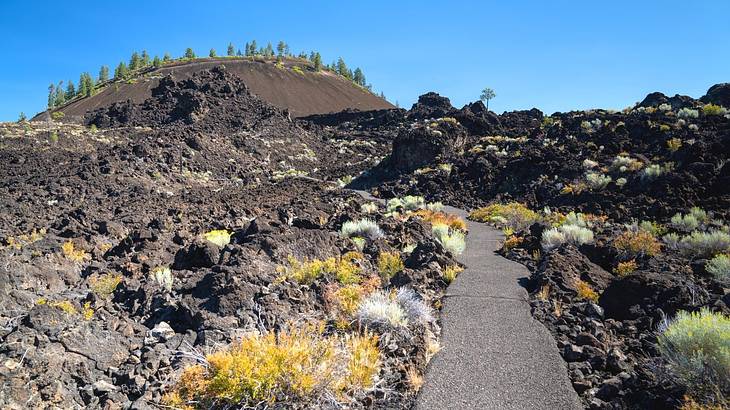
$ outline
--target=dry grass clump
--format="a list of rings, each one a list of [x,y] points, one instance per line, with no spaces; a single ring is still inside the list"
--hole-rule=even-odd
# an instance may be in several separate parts
[[[103,275],[95,275],[90,278],[90,286],[93,292],[102,298],[106,298],[111,295],[120,283],[121,283],[122,279],[121,275],[117,274],[105,274]]]
[[[641,256],[639,255],[653,256],[657,255],[661,250],[661,246],[659,242],[651,233],[644,230],[630,230],[622,233],[614,240],[613,245],[618,251],[633,256]]]
[[[226,349],[206,356],[204,365],[194,365],[184,370],[173,390],[164,397],[165,404],[176,407],[187,406],[202,408],[236,406],[251,407],[295,402],[313,404],[324,397],[329,397],[344,401],[356,394],[372,387],[376,381],[381,365],[376,336],[369,335],[323,336],[323,326],[305,326],[278,333],[251,334]]]
[[[334,318],[336,326],[341,329],[349,327],[362,300],[381,286],[381,281],[379,277],[374,276],[364,281],[362,284],[350,284],[346,285],[330,284],[325,288],[324,297],[327,310]]]
[[[636,260],[632,259],[628,261],[619,262],[614,270],[614,272],[617,276],[622,277],[634,272],[638,267]]]
[[[524,205],[516,202],[512,202],[505,204],[494,204],[481,208],[475,210],[470,213],[469,218],[476,221],[492,223],[504,228],[510,228],[515,231],[519,231],[525,229],[534,223],[540,220],[539,214],[531,210]]]
[[[404,264],[400,257],[399,253],[391,252],[381,252],[378,257],[377,263],[378,265],[378,269],[382,278],[385,280],[389,280],[396,274],[404,269]]]
[[[508,251],[518,246],[524,242],[524,238],[514,235],[512,235],[505,239],[505,240],[503,244],[503,250]]]
[[[594,302],[597,302],[599,298],[599,294],[587,283],[579,279],[576,283],[577,296],[581,299],[586,300]]]
[[[230,243],[230,240],[232,233],[226,230],[212,230],[205,233],[204,238],[208,241],[216,245],[221,248],[225,247],[226,245]]]
[[[375,221],[368,219],[361,219],[357,221],[348,221],[343,224],[340,232],[343,237],[350,238],[367,238],[371,240],[375,240],[384,236],[382,231]]]
[[[411,325],[424,325],[433,320],[431,308],[410,288],[401,288],[396,292],[375,291],[363,300],[358,309],[356,315],[361,325],[368,328],[384,331],[400,328],[405,328]]]
[[[91,259],[91,257],[85,250],[76,248],[73,242],[69,240],[62,245],[62,252],[65,257],[75,262],[82,262]]]
[[[461,273],[464,269],[463,267],[456,265],[448,265],[444,270],[442,274],[442,276],[447,283],[450,283],[454,281],[460,272]]]
[[[289,267],[280,266],[277,270],[283,274],[283,279],[289,278],[303,284],[310,284],[321,277],[328,275],[332,275],[340,284],[348,284],[359,283],[361,279],[361,268],[354,262],[363,256],[357,252],[349,252],[338,258],[332,257],[322,260],[318,259],[306,260],[301,261],[291,255],[288,258]]]
[[[427,222],[433,225],[441,224],[449,226],[451,229],[455,229],[463,231],[467,231],[467,225],[463,218],[461,218],[456,215],[443,212],[428,210],[430,209],[422,209],[415,212],[415,214]]]

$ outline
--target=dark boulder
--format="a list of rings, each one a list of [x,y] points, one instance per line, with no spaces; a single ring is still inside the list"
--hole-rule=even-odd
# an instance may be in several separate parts
[[[709,88],[707,92],[700,100],[705,103],[710,103],[727,107],[730,107],[730,83],[719,83],[721,84],[716,84]]]

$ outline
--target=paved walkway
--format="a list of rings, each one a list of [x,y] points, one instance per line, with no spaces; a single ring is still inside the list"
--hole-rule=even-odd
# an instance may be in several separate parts
[[[583,408],[569,380],[565,364],[560,356],[553,338],[547,329],[532,317],[526,291],[519,283],[519,279],[528,278],[528,269],[495,253],[503,237],[501,232],[485,224],[468,221],[469,231],[466,251],[457,259],[468,266],[447,289],[441,314],[442,324],[441,351],[435,355],[427,369],[424,384],[417,398],[415,410],[468,409],[542,409],[559,410]],[[446,206],[446,211],[466,218],[466,211]]]

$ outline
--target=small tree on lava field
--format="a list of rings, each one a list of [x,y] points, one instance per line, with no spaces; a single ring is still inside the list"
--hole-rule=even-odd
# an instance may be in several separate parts
[[[480,98],[485,103],[487,110],[489,110],[488,105],[489,107],[489,100],[490,100],[496,97],[496,95],[494,91],[490,88],[484,88],[481,93]]]

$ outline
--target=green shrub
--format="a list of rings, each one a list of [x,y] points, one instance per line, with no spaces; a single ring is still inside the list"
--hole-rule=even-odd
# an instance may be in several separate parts
[[[691,313],[680,311],[674,320],[668,324],[658,339],[659,350],[678,379],[695,397],[702,397],[706,395],[714,395],[718,392],[730,392],[730,342],[730,318],[720,313],[714,313],[704,308],[699,312]]]
[[[432,227],[432,232],[435,238],[442,246],[446,250],[455,255],[461,254],[465,250],[466,244],[466,239],[465,235],[462,231],[451,229],[448,225],[438,224],[434,224]]]
[[[348,221],[343,224],[340,232],[343,237],[350,238],[360,237],[361,238],[367,238],[374,240],[383,237],[384,234],[375,221],[367,219],[361,219],[357,221]]]
[[[539,214],[531,210],[524,205],[515,202],[504,204],[494,204],[481,208],[475,210],[470,213],[469,218],[476,221],[493,223],[501,227],[509,227],[515,231],[519,231],[527,228],[540,219]]]
[[[730,250],[730,234],[719,230],[714,230],[710,232],[702,232],[696,231],[681,239],[678,245],[681,252],[688,256],[704,258],[708,258],[723,252]]]
[[[730,256],[724,254],[722,255],[717,255],[707,263],[706,268],[707,272],[713,275],[718,281],[722,282],[726,282],[730,281]]]
[[[702,107],[702,109],[705,115],[710,116],[720,116],[724,115],[728,113],[727,109],[719,105],[712,104],[708,104]]]

